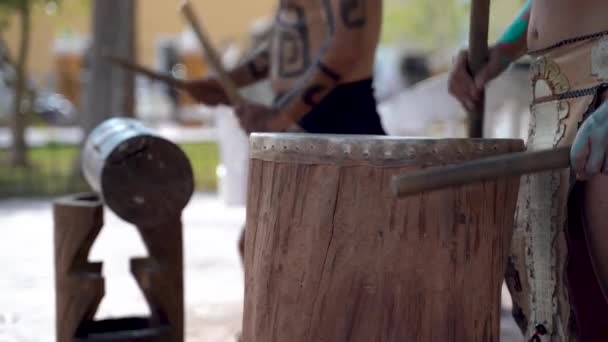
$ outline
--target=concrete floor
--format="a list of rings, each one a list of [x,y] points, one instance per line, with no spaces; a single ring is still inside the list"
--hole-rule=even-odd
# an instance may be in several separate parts
[[[243,281],[240,263],[236,249],[236,242],[245,217],[245,208],[228,208],[221,204],[216,196],[208,194],[196,194],[184,212],[186,324],[187,340],[209,342],[233,342],[235,334],[239,331],[242,313]],[[52,214],[50,202],[45,200],[12,200],[0,202],[0,286],[0,342],[39,342],[54,341],[54,300]],[[146,305],[128,270],[128,258],[145,255],[144,248],[135,230],[106,210],[106,225],[92,249],[90,259],[104,261],[107,294],[101,304],[97,318],[146,313]],[[505,315],[502,326],[503,334],[501,342],[521,341],[511,319]],[[509,299],[506,295],[502,300],[507,307]]]

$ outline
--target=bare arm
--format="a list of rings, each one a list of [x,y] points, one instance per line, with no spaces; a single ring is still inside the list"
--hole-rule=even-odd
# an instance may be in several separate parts
[[[228,76],[235,84],[239,88],[247,86],[268,77],[269,71],[269,42],[265,42],[252,52],[250,56],[237,66],[228,72]],[[215,77],[210,76],[199,79],[180,82],[177,86],[185,90],[198,101],[207,105],[230,104],[230,100],[221,85]]]
[[[527,33],[530,15],[532,0],[527,0],[521,11],[511,24],[507,28],[501,37],[500,37],[495,46],[499,46],[502,52],[512,61],[513,61],[523,56],[527,50]]]
[[[316,59],[298,84],[287,94],[278,101],[276,109],[286,118],[293,122],[297,122],[303,117],[340,83],[343,75],[354,68],[358,62],[358,49],[365,34],[367,17],[371,11],[381,10],[381,0],[319,0],[326,15],[327,24],[329,28],[329,35]],[[364,6],[364,1],[373,6]]]
[[[269,50],[269,42],[265,42],[256,48],[253,52],[238,65],[231,70],[228,70],[228,75],[236,85],[238,87],[245,87],[262,80],[268,77],[269,71],[269,61],[270,57]],[[210,80],[210,77],[206,77],[202,79],[193,80],[184,82],[186,88],[191,88],[195,89],[200,85],[207,85]]]
[[[448,84],[450,94],[457,98],[466,110],[471,111],[475,110],[475,104],[480,100],[482,92],[489,81],[497,77],[508,68],[511,63],[525,54],[527,50],[527,34],[531,8],[532,0],[528,0],[524,7],[511,25],[507,28],[502,36],[490,49],[487,63],[473,78],[469,72],[468,61],[468,50],[462,50],[458,55],[450,72]]]
[[[270,41],[268,40],[260,45],[252,52],[248,58],[247,58],[235,68],[229,71],[229,75],[239,87],[244,87],[262,80],[268,77],[269,73],[270,51]]]

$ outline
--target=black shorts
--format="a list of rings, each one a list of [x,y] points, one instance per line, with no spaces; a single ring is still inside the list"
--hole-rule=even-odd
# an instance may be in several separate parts
[[[308,133],[327,134],[351,134],[384,135],[386,134],[382,126],[376,107],[376,101],[373,93],[372,80],[368,79],[359,81],[339,85],[330,93],[322,99],[320,103],[299,122],[301,127]]]

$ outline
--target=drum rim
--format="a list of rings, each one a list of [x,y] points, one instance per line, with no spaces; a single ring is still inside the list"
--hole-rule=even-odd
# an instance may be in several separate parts
[[[520,152],[525,150],[525,145],[523,139],[501,138],[437,138],[367,135],[319,134],[295,133],[253,133],[250,137],[250,158],[276,162],[289,162],[307,164],[364,165],[392,166],[415,165],[434,165],[456,163],[477,158],[512,152]],[[443,150],[447,153],[437,153]]]
[[[333,137],[352,140],[359,140],[363,141],[372,138],[379,141],[397,141],[401,142],[408,141],[418,141],[422,142],[435,141],[462,141],[485,142],[517,142],[522,141],[522,139],[516,138],[465,138],[451,137],[441,138],[418,136],[375,135],[355,134],[332,134],[310,133],[298,133],[268,132],[257,132],[255,133],[251,133],[249,138],[250,142],[257,141],[261,139],[278,138],[286,140],[302,140],[306,139],[329,140]]]

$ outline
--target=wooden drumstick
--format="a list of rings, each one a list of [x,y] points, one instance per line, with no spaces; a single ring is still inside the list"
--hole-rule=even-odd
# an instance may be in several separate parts
[[[178,79],[166,74],[159,73],[140,65],[134,63],[127,59],[106,53],[102,53],[102,57],[106,59],[110,62],[130,71],[136,73],[141,74],[153,80],[160,81],[165,83],[173,87],[179,88],[185,86],[185,81]]]
[[[469,65],[472,75],[477,74],[486,63],[488,55],[488,36],[489,16],[490,0],[472,0],[471,6],[470,21],[469,46]],[[474,138],[481,138],[483,134],[483,127],[485,103],[485,97],[483,92],[481,98],[476,104],[473,112],[469,113],[469,137]]]
[[[237,87],[231,79],[224,68],[220,58],[207,36],[194,11],[189,1],[185,0],[181,7],[181,12],[190,24],[194,32],[202,46],[211,66],[217,74],[219,82],[226,94],[230,102],[234,105],[238,105],[244,101],[239,92]],[[269,122],[269,128],[276,131],[305,132],[300,126],[295,123],[289,118],[279,115]]]
[[[180,10],[183,15],[190,25],[196,36],[203,48],[205,54],[211,66],[217,75],[219,84],[220,84],[232,105],[237,105],[243,102],[243,99],[240,94],[236,85],[230,78],[228,73],[224,68],[218,53],[213,46],[198,19],[189,1],[185,0],[182,4]]]
[[[505,177],[521,176],[522,175],[570,167],[570,145],[553,149],[530,152],[520,152],[473,160],[459,164],[435,167],[395,176],[392,182],[392,191],[396,196],[401,197],[417,193],[490,180]]]

